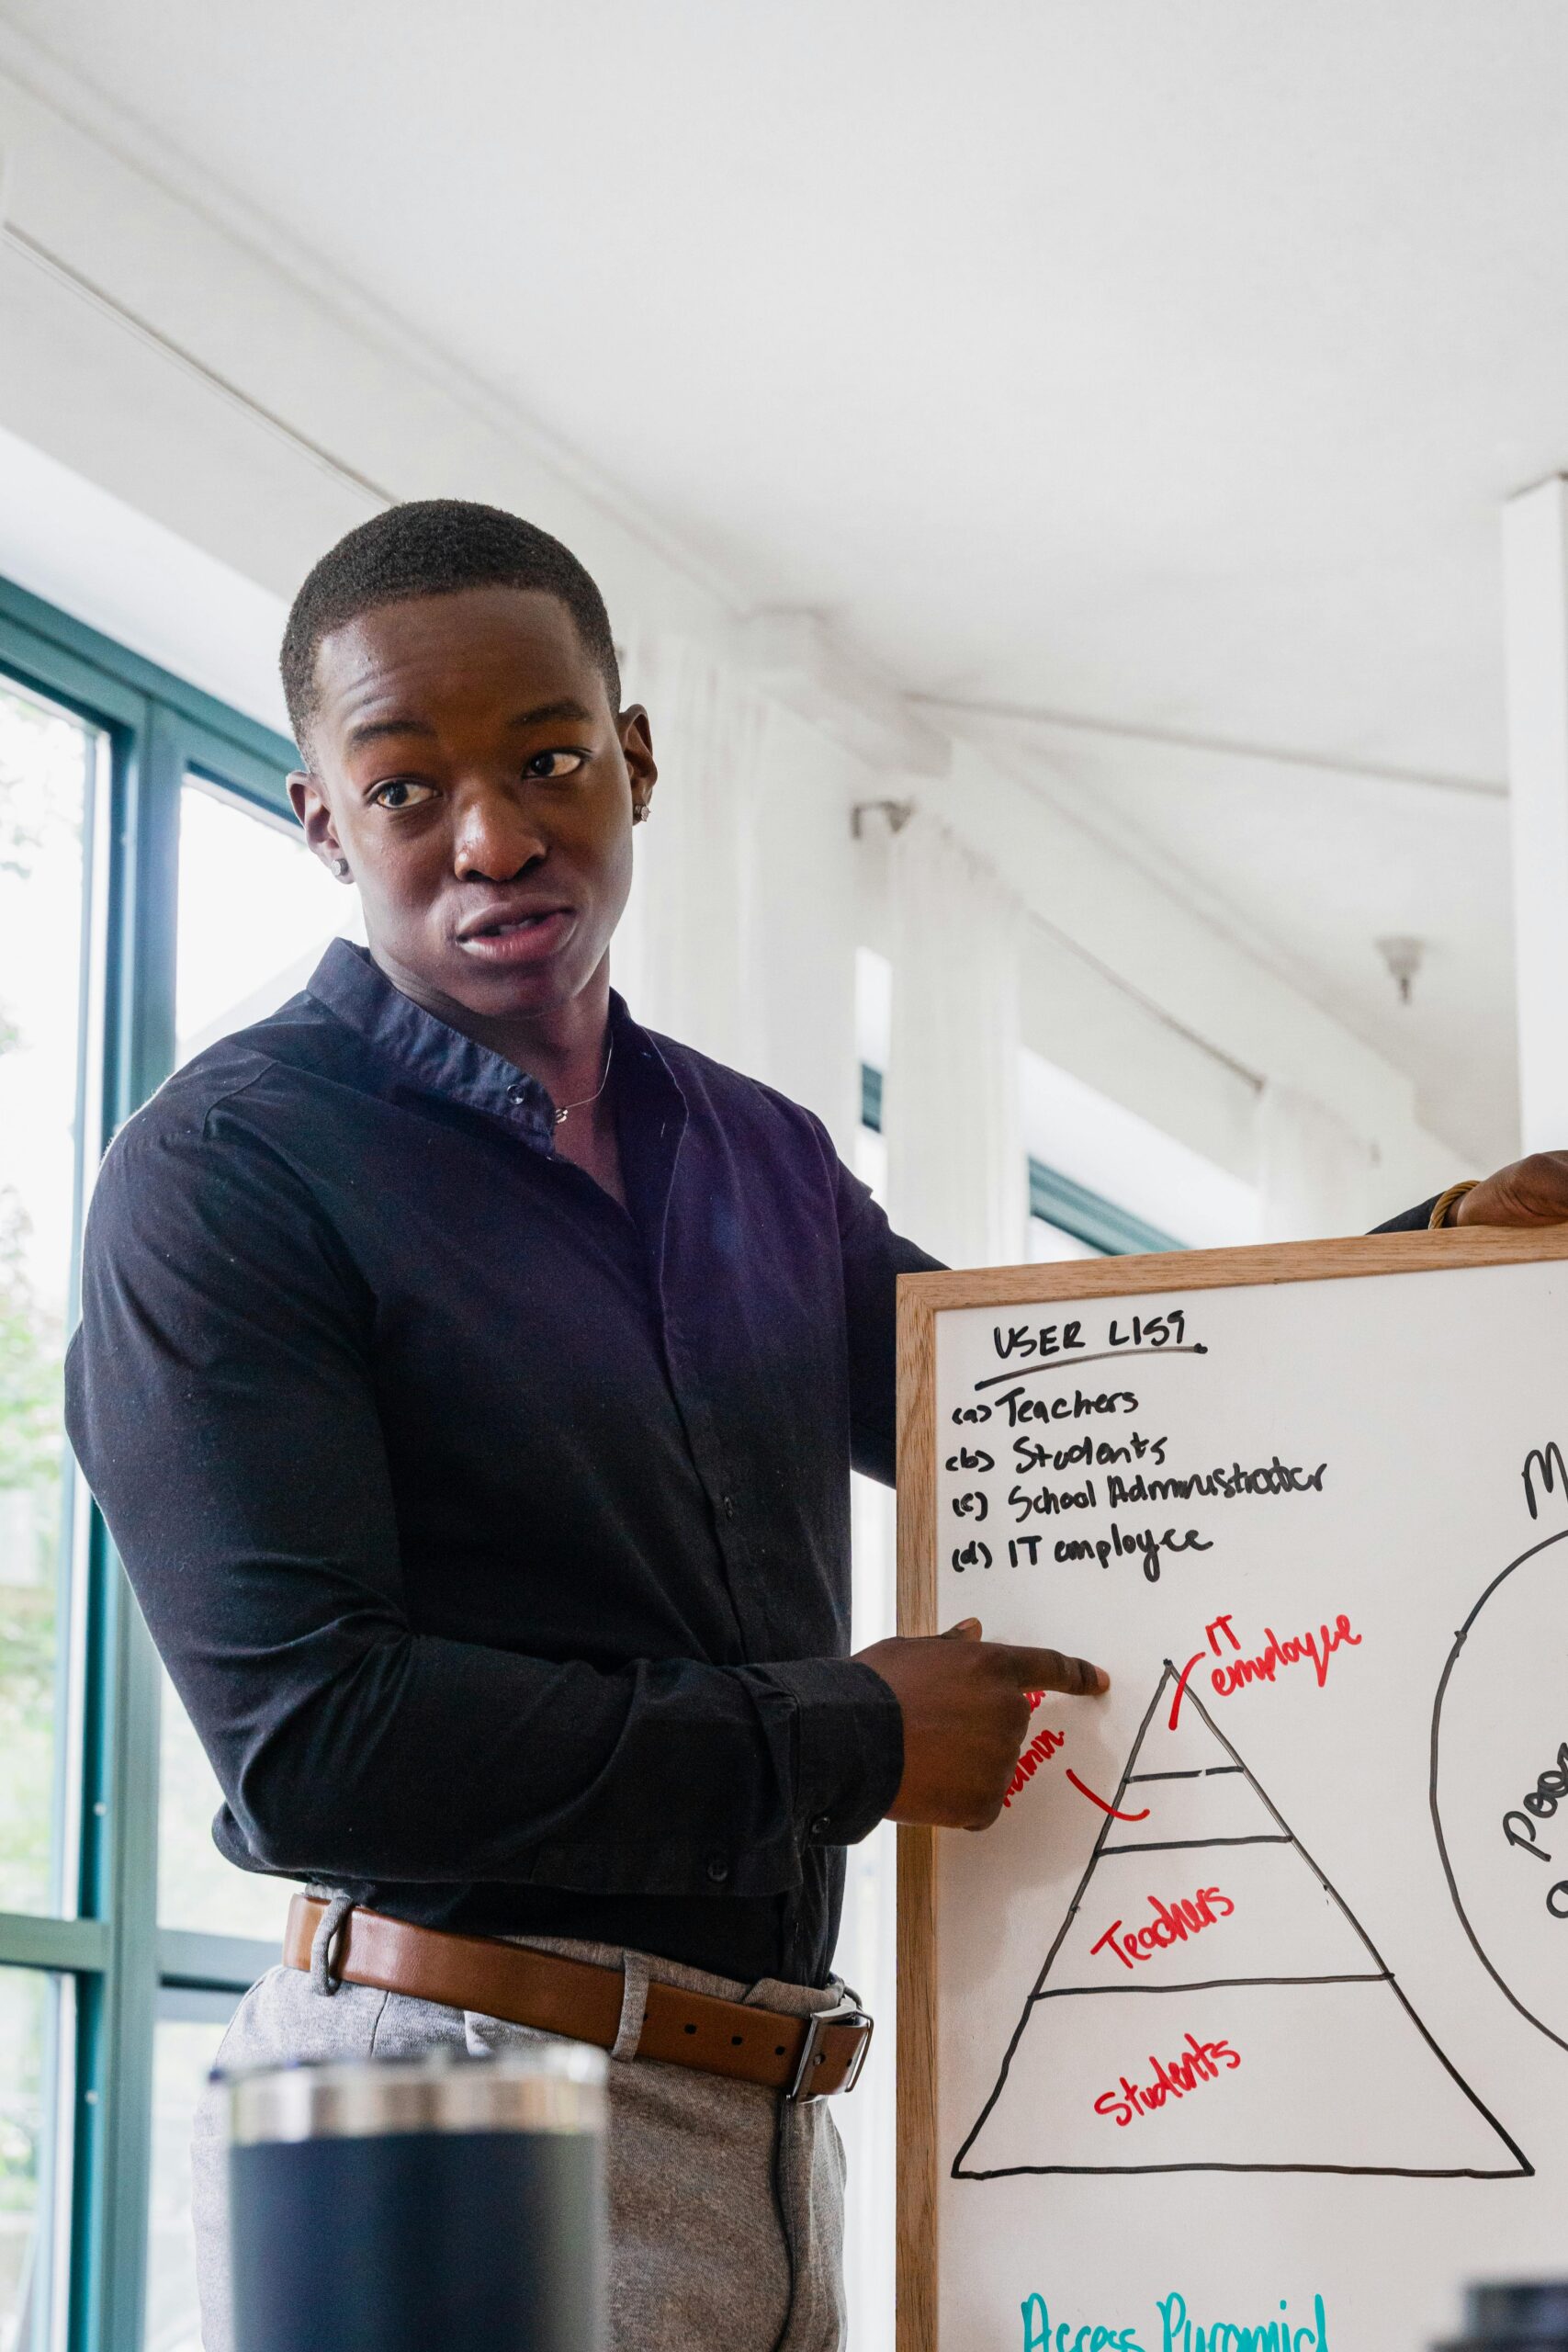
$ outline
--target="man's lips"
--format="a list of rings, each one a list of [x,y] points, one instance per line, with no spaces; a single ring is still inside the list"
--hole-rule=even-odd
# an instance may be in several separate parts
[[[469,959],[492,965],[514,966],[542,961],[553,955],[565,941],[575,922],[574,910],[558,906],[546,909],[517,909],[499,910],[490,919],[472,918],[457,938],[457,945]]]

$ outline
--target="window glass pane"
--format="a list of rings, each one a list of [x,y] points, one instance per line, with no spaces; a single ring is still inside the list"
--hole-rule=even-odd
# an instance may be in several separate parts
[[[881,1133],[862,1124],[856,1130],[853,1159],[854,1171],[871,1191],[879,1204],[886,1204],[887,1148],[886,1138]]]
[[[49,2339],[49,2311],[55,2284],[55,2233],[50,2223],[60,2165],[55,2143],[54,2117],[66,2107],[60,2096],[59,2053],[67,2003],[60,1981],[36,1970],[0,1969],[0,2352],[40,2352]]]
[[[214,2015],[200,2019],[161,2017],[154,2033],[153,2098],[147,2282],[143,2352],[201,2352],[190,2204],[190,2139],[196,2102],[215,2060],[227,2024],[224,2017]]]
[[[176,959],[177,1060],[185,1062],[216,1039],[265,1017],[304,987],[330,940],[336,934],[364,941],[357,892],[334,880],[305,846],[302,834],[290,820],[268,816],[198,778],[187,777],[181,797]]]
[[[163,1676],[160,1759],[161,1782],[158,1863],[158,1917],[164,1927],[261,1939],[280,1944],[288,1901],[295,1890],[290,1882],[239,1870],[226,1860],[213,1842],[211,1824],[223,1800],[218,1781],[167,1675]]]
[[[302,988],[334,933],[363,940],[356,894],[334,881],[307,850],[299,831],[194,776],[182,788],[176,930],[177,1057],[184,1062],[217,1038],[266,1016]],[[173,1688],[165,1677],[163,1690],[158,1915],[164,1926],[278,1939],[291,1888],[287,1883],[237,1871],[221,1858],[212,1842],[209,1826],[221,1800],[218,1783]]]
[[[0,681],[0,1910],[59,1907],[57,1735],[62,1727],[61,1630],[66,1526],[74,1480],[63,1438],[60,1375],[69,1305],[78,1188],[79,1022],[85,919],[85,829],[101,740],[82,723]]]

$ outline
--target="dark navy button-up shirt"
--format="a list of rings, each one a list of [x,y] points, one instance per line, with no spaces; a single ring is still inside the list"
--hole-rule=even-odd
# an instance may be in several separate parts
[[[735,1975],[824,1980],[836,1935],[845,1847],[886,1814],[902,1773],[902,1719],[890,1690],[848,1652],[850,1465],[890,1482],[895,1465],[895,1278],[933,1262],[896,1236],[812,1115],[761,1084],[639,1028],[615,999],[613,1094],[630,1214],[554,1149],[552,1106],[539,1084],[411,1002],[357,949],[338,942],[292,1003],[193,1060],[128,1124],[105,1159],[87,1227],[82,1323],[67,1363],[68,1428],[163,1656],[223,1786],[217,1843],[241,1867],[326,1881],[406,1919],[475,1932],[590,1936]]]

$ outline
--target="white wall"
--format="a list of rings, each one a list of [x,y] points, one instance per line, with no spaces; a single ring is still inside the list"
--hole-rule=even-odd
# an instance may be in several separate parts
[[[759,1000],[763,1076],[788,1094],[809,1102],[826,1121],[842,1155],[851,1159],[860,1115],[859,1065],[855,1044],[855,954],[861,939],[858,862],[852,853],[849,810],[864,776],[862,763],[793,713],[784,710],[769,736],[759,811],[757,927],[752,969]]]

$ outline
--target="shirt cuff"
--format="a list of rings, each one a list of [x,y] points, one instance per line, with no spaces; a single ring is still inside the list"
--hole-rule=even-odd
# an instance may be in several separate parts
[[[873,1669],[852,1659],[816,1659],[772,1664],[761,1670],[794,1699],[796,1720],[795,1812],[802,1842],[841,1847],[858,1842],[884,1818],[895,1800],[904,1770],[902,1708],[891,1689]]]
[[[1441,1195],[1437,1195],[1380,1224],[1371,1229],[1376,1233],[1388,1233],[1403,1231],[1429,1230],[1432,1212]]]

